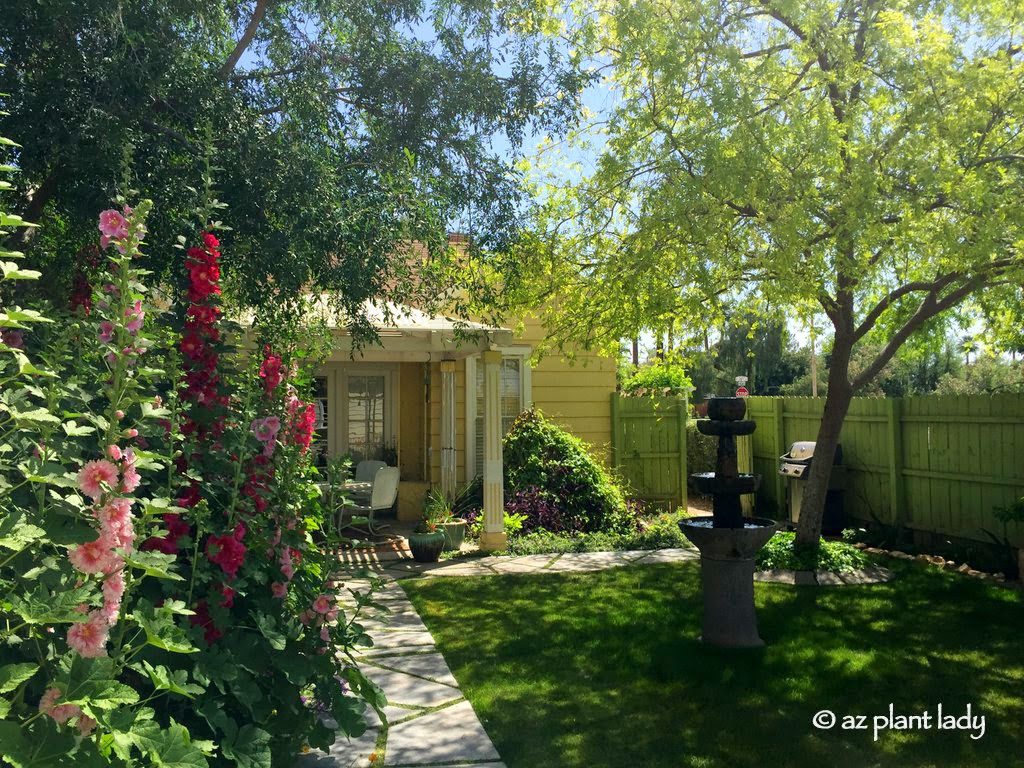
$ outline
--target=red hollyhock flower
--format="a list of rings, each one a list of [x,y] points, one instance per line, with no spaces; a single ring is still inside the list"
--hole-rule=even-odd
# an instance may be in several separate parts
[[[213,619],[209,612],[209,607],[206,600],[200,600],[195,607],[195,613],[188,618],[192,625],[201,627],[204,631],[204,638],[209,646],[212,644],[223,636],[223,632],[215,626]]]
[[[244,561],[246,549],[241,540],[232,535],[222,535],[220,536],[212,536],[207,540],[206,553],[210,561],[218,565],[229,578],[235,578],[239,569]]]

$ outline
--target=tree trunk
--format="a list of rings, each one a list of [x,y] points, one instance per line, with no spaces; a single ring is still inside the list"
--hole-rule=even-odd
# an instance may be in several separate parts
[[[841,429],[852,400],[853,392],[848,373],[851,343],[837,335],[834,350],[823,414],[816,440],[815,452],[804,488],[796,537],[796,545],[817,546],[820,538],[828,486]]]
[[[639,365],[639,339],[635,337],[632,341],[632,363],[635,367]]]

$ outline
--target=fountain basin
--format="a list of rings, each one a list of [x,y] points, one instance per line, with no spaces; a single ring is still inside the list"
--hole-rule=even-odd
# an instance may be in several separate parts
[[[731,477],[718,477],[715,472],[691,473],[690,478],[698,491],[703,495],[739,495],[753,493],[759,488],[761,481],[761,476],[752,474],[741,474]],[[690,518],[691,520],[700,518]]]
[[[744,528],[714,528],[714,516],[701,516],[680,520],[679,526],[684,535],[697,547],[703,557],[715,559],[753,559],[756,554],[776,532],[778,525],[776,521],[764,518],[744,518]]]
[[[746,412],[746,402],[744,398],[734,397],[711,397],[706,399],[708,418],[715,421],[737,421],[743,418]]]
[[[699,420],[696,423],[697,430],[704,435],[713,436],[743,436],[752,434],[756,428],[756,422],[751,420],[723,421]]]

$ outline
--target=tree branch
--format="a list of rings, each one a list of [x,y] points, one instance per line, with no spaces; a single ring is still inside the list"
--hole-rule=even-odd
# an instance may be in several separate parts
[[[924,298],[916,311],[901,328],[897,331],[871,364],[857,375],[852,382],[854,392],[871,381],[892,358],[905,341],[927,321],[941,313],[959,304],[984,283],[982,275],[977,275],[939,300],[936,292],[931,292]]]
[[[269,0],[256,0],[252,16],[242,35],[224,63],[219,70],[218,74],[221,79],[226,79],[230,76],[238,62],[251,43],[262,20],[268,8]]]

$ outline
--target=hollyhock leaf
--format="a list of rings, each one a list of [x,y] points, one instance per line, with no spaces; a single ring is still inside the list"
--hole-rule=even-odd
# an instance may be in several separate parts
[[[257,626],[272,648],[276,650],[284,650],[287,643],[286,635],[277,628],[275,618],[259,613],[254,615]]]
[[[0,696],[0,720],[5,719],[10,710],[11,706],[11,702],[4,698]]]
[[[24,515],[13,512],[0,520],[0,547],[18,552],[24,549],[34,542],[43,538],[46,533],[44,529],[24,521]]]
[[[69,756],[75,747],[75,739],[68,729],[59,729],[54,721],[49,718],[40,718],[23,728],[13,721],[0,721],[0,742],[3,746],[3,758],[16,768],[54,768],[78,764],[75,756]]]
[[[137,551],[126,557],[126,563],[131,567],[142,570],[146,576],[175,581],[184,581],[183,577],[170,569],[175,565],[178,556],[154,551]]]
[[[37,461],[23,463],[18,467],[27,480],[34,483],[43,483],[57,487],[68,488],[77,488],[76,474],[66,472],[62,465],[48,462],[40,465]]]
[[[368,678],[356,667],[350,667],[345,670],[344,675],[352,690],[358,694],[368,703],[379,711],[387,705],[387,699],[381,688]]]
[[[63,423],[62,428],[66,435],[70,437],[90,435],[95,432],[95,428],[90,426],[76,424],[78,423],[73,420]]]
[[[222,741],[220,747],[226,758],[233,759],[240,768],[271,768],[270,734],[254,725],[244,725],[238,732],[234,739]]]
[[[39,670],[39,665],[35,663],[21,663],[19,664],[11,664],[0,667],[0,693],[7,693],[14,690],[24,682],[32,677]]]
[[[63,589],[53,594],[45,585],[40,584],[30,593],[24,597],[13,595],[9,598],[12,611],[19,615],[24,622],[31,624],[75,623],[82,619],[81,613],[76,610],[78,605],[89,600],[95,591],[92,587],[86,585],[76,589]]]
[[[61,423],[59,418],[51,413],[45,408],[38,408],[30,410],[22,411],[12,408],[8,409],[11,416],[20,426],[25,425],[57,424]]]
[[[160,608],[154,608],[145,601],[140,599],[137,609],[132,613],[132,617],[146,633],[147,643],[161,649],[176,653],[194,653],[199,651],[192,643],[187,632],[176,624],[173,617],[175,613],[182,613],[172,609],[165,605]]]
[[[93,709],[106,710],[137,702],[139,698],[138,693],[130,687],[115,680],[116,672],[113,660],[105,657],[87,659],[75,654],[69,657],[70,661],[62,661],[61,666],[65,671],[62,702],[79,704]]]
[[[155,768],[208,768],[208,762],[202,752],[191,740],[187,729],[172,719],[168,728],[153,732],[146,737],[147,752]]]
[[[147,675],[156,690],[164,690],[191,698],[204,692],[205,688],[188,682],[188,670],[176,670],[172,671],[161,665],[155,666],[144,660],[141,664],[133,664],[131,667]]]

